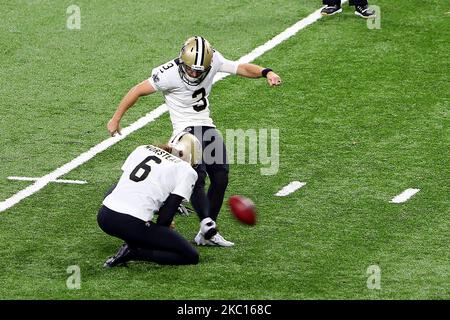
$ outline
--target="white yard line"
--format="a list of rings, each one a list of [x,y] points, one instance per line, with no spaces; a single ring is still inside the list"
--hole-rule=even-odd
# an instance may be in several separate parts
[[[49,183],[56,180],[60,177],[64,175],[88,161],[98,154],[112,146],[133,132],[143,127],[149,123],[154,121],[167,111],[167,107],[164,103],[126,128],[122,129],[122,135],[116,135],[116,137],[112,137],[105,140],[69,162],[50,173],[40,178],[33,184],[22,190],[0,203],[0,212],[7,210],[24,199],[32,195],[42,189]],[[321,18],[320,8],[305,18],[299,21],[281,33],[265,43],[264,45],[258,47],[248,54],[237,60],[242,63],[246,62],[250,62],[272,49],[279,44],[293,36],[298,32]],[[214,83],[226,77],[228,74],[220,73],[214,77]],[[348,1],[343,0],[342,4]]]
[[[393,203],[403,203],[410,199],[411,197],[420,191],[420,189],[408,188],[410,189],[407,189],[400,194],[394,197],[390,202]]]
[[[87,184],[87,181],[81,180],[69,180],[60,179],[51,181],[50,182],[60,183],[75,184]],[[9,180],[26,181],[36,181],[40,179],[40,178],[27,177],[23,177],[12,176],[8,177]]]
[[[297,181],[293,181],[276,193],[275,196],[283,197],[293,193],[294,192],[299,189],[306,185],[306,183]]]
[[[0,212],[4,211],[18,203],[22,200],[32,195],[44,187],[52,181],[54,181],[93,158],[96,155],[112,146],[133,132],[143,127],[148,123],[153,121],[166,112],[167,108],[165,104],[163,104],[121,131],[123,135],[117,135],[114,137],[110,137],[64,165],[58,168],[54,171],[38,179],[35,183],[20,191],[11,197],[0,203]]]

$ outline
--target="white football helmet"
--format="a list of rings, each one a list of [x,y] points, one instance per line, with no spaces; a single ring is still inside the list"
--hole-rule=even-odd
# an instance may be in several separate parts
[[[211,69],[213,53],[213,49],[207,40],[200,36],[195,36],[186,40],[180,52],[179,59],[179,72],[180,76],[185,83],[192,86],[198,86],[208,74]],[[194,78],[193,74],[197,75]]]
[[[172,154],[191,164],[193,167],[199,164],[202,158],[202,148],[201,144],[197,138],[193,135],[184,131],[174,137],[169,144],[170,147],[172,147]]]

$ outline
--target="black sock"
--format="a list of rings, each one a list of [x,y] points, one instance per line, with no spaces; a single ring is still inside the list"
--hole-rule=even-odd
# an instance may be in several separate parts
[[[210,178],[210,182],[211,182],[209,187],[207,196],[209,200],[209,214],[210,218],[216,221],[220,212],[223,203],[224,197],[225,192],[228,184],[228,174],[224,169],[219,171],[212,172],[209,174]]]
[[[197,213],[200,221],[209,216],[210,205],[209,200],[205,192],[205,183],[206,173],[201,170],[198,174],[198,179],[192,193],[190,201],[194,209]]]
[[[339,8],[341,4],[341,0],[323,0],[323,4],[329,6],[336,6],[336,4]]]

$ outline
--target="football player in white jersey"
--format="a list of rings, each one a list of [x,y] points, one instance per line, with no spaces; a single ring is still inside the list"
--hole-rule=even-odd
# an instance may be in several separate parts
[[[107,126],[110,135],[120,134],[120,120],[128,109],[135,104],[140,97],[159,91],[163,93],[173,126],[173,137],[184,131],[190,132],[198,138],[204,151],[202,161],[197,168],[198,178],[190,200],[201,221],[208,217],[216,221],[222,205],[224,196],[228,183],[228,177],[229,167],[224,143],[210,116],[209,102],[208,98],[212,87],[214,76],[219,72],[238,75],[249,78],[256,78],[265,77],[269,86],[277,86],[281,84],[281,78],[269,68],[263,68],[253,64],[236,62],[224,58],[219,52],[214,50],[205,38],[198,36],[187,39],[183,46],[178,57],[152,70],[150,77],[134,87],[125,95]],[[235,244],[224,239],[220,234],[216,235],[214,242],[207,238],[206,240],[201,228],[194,240],[199,245],[215,245],[228,247]],[[205,193],[205,180],[207,175],[210,180],[210,186],[207,193]],[[207,155],[206,150],[211,150]]]
[[[103,231],[110,235],[126,241],[115,255],[105,262],[104,267],[113,267],[131,260],[150,261],[162,264],[180,265],[185,264],[197,264],[199,260],[199,255],[193,246],[170,226],[176,211],[183,199],[189,199],[197,178],[197,174],[193,167],[197,165],[201,158],[201,144],[192,134],[186,133],[178,137],[172,145],[166,145],[158,147],[150,145],[139,146],[128,157],[122,167],[123,172],[118,183],[105,198],[98,214],[98,224]],[[206,217],[201,223],[203,233],[209,238],[214,238],[217,232],[214,221]],[[152,221],[155,213],[159,214],[156,222]]]

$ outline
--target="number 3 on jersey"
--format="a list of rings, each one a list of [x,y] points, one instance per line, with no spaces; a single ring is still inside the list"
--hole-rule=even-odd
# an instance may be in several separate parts
[[[195,111],[199,112],[203,110],[209,106],[209,102],[206,96],[206,90],[203,88],[197,90],[193,93],[192,98],[197,98],[200,94],[200,98],[197,102],[199,103],[197,105],[196,103],[193,107]]]

